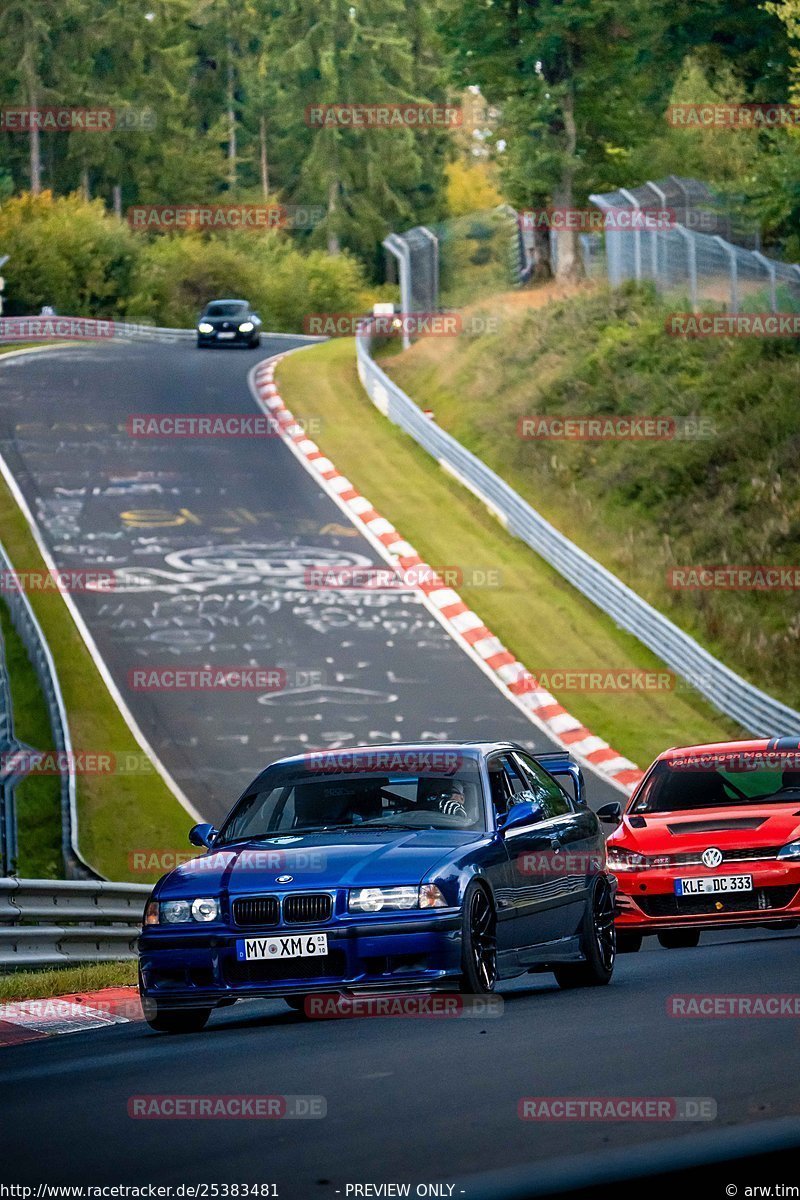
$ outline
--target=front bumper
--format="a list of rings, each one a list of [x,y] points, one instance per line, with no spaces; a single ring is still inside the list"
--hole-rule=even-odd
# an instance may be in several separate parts
[[[661,929],[690,928],[704,929],[800,921],[800,864],[771,859],[751,861],[741,860],[712,870],[693,866],[635,872],[619,872],[615,924],[619,932],[654,933]],[[753,891],[696,895],[689,897],[676,897],[675,878],[709,877],[738,874],[752,875]]]
[[[138,943],[143,995],[158,1001],[160,1006],[214,1006],[240,998],[278,996],[344,989],[350,990],[444,986],[461,972],[461,924],[459,911],[444,910],[422,916],[325,923],[313,927],[291,926],[267,929],[186,929],[155,927],[143,930]],[[238,962],[235,941],[243,937],[324,932],[328,934],[328,954],[323,958],[302,958]]]
[[[227,346],[232,345],[236,346],[249,345],[258,337],[256,331],[244,332],[237,331],[216,331],[210,334],[197,333],[197,340],[198,346]],[[224,336],[226,332],[234,332],[232,337]]]

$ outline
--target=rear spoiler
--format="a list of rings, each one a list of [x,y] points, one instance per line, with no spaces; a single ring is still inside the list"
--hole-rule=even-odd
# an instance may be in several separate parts
[[[584,782],[583,774],[579,765],[571,755],[566,751],[537,752],[533,750],[532,757],[544,767],[552,776],[568,776],[572,783],[572,789],[567,788],[568,793],[571,789],[574,798],[578,804],[585,805]]]

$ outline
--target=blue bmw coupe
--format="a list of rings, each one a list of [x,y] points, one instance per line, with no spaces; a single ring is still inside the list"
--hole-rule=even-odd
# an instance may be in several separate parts
[[[306,995],[323,992],[369,995],[382,991],[454,990],[477,995],[491,993],[497,981],[530,972],[552,971],[562,988],[608,984],[615,963],[614,878],[606,869],[605,842],[597,816],[584,802],[582,773],[566,753],[533,754],[510,742],[451,744],[409,744],[328,751],[282,759],[263,770],[236,803],[219,830],[204,824],[193,827],[189,840],[206,851],[160,879],[147,903],[139,946],[140,987],[146,1019],[156,1031],[175,1032],[201,1030],[213,1009],[246,997],[283,997],[292,1008],[302,1009]]]

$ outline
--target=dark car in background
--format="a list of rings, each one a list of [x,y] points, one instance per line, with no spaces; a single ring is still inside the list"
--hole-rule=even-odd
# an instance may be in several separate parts
[[[267,767],[243,793],[218,831],[209,825],[194,826],[189,839],[208,850],[159,880],[148,902],[139,944],[140,985],[146,1019],[157,1031],[178,1032],[203,1028],[213,1008],[247,997],[282,997],[295,1009],[313,992],[371,993],[382,990],[457,990],[474,995],[489,994],[500,979],[551,970],[562,988],[602,985],[610,981],[615,960],[614,880],[605,867],[605,843],[596,814],[584,802],[581,771],[566,753],[532,754],[514,743],[493,743],[411,744],[322,752],[283,759]]]
[[[260,345],[261,319],[248,302],[240,299],[220,299],[209,302],[197,321],[197,348],[218,345],[243,345],[250,348],[254,348]]]

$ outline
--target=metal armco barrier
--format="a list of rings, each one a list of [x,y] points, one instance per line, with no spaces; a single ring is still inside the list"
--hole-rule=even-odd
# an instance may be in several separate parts
[[[152,889],[150,885],[91,881],[61,881],[0,878],[0,968],[42,967],[72,963],[114,961],[134,958],[145,903]]]
[[[371,356],[372,333],[366,319],[356,340],[358,373],[363,385],[378,410],[407,433],[488,507],[510,533],[522,540],[622,628],[631,633],[722,712],[756,736],[800,735],[800,714],[754,686],[707,652],[702,646],[546,521],[537,511],[491,469],[433,421],[388,377]]]
[[[50,650],[38,621],[23,589],[19,586],[11,586],[15,578],[14,569],[1,542],[0,545],[0,568],[9,584],[3,591],[3,598],[8,607],[13,625],[21,639],[36,673],[47,706],[54,746],[48,748],[64,754],[67,767],[60,775],[62,835],[62,854],[65,872],[69,878],[98,879],[103,878],[85,862],[78,849],[78,828],[75,775],[71,740],[64,701]]]

